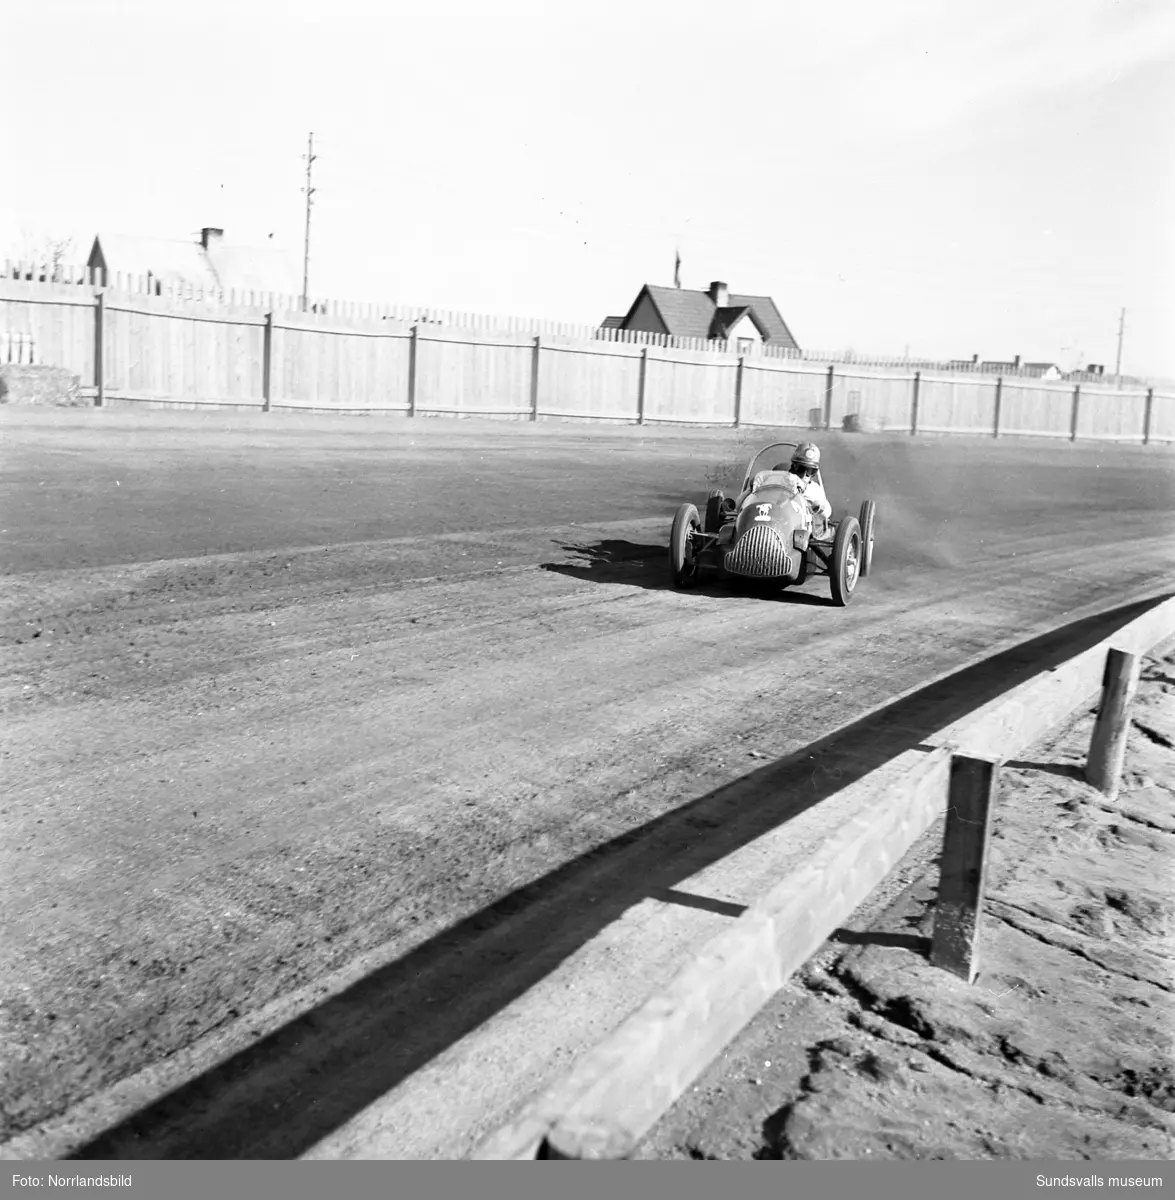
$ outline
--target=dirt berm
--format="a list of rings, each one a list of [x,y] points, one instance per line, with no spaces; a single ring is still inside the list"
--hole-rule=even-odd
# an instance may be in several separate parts
[[[1002,769],[993,829],[979,976],[972,986],[928,963],[942,824],[916,846],[891,879],[889,896],[862,913],[769,1005],[645,1141],[639,1158],[764,1159],[1170,1159],[1175,1145],[1175,1071],[1172,1063],[1175,987],[1175,652],[1145,658],[1120,795],[1111,803],[1082,780],[1094,709]]]

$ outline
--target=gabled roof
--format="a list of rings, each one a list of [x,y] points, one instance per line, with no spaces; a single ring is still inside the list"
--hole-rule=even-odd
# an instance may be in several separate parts
[[[89,261],[91,265],[104,265],[107,272],[143,276],[150,275],[164,283],[190,283],[210,288],[217,286],[217,281],[199,243],[168,239],[117,234],[100,234],[95,239]]]
[[[748,305],[734,306],[717,307],[712,318],[710,337],[725,339],[728,335],[730,330],[745,316],[749,315],[762,337],[766,338],[768,335],[763,322],[757,317],[753,308]]]
[[[655,307],[668,335],[708,340],[715,309],[714,304],[705,292],[654,285],[644,285],[625,318],[626,323],[633,315],[643,296],[647,294]]]
[[[728,296],[732,305],[745,305],[752,309],[757,323],[763,331],[764,337],[769,339],[773,344],[780,344],[799,350],[798,345],[778,310],[772,298],[768,296],[732,295]]]
[[[115,234],[100,234],[95,239],[89,260],[91,265],[104,264],[107,271],[138,276],[150,275],[164,284],[191,284],[204,287],[298,295],[302,287],[301,271],[293,257],[273,246],[250,247],[214,242],[206,252],[199,242]]]
[[[626,326],[646,294],[652,302],[668,334],[672,336],[707,340],[719,335],[712,332],[718,312],[743,312],[748,310],[764,338],[772,343],[798,349],[798,346],[770,297],[737,295],[729,295],[730,304],[719,311],[706,291],[677,288],[646,284],[638,294],[624,319]]]

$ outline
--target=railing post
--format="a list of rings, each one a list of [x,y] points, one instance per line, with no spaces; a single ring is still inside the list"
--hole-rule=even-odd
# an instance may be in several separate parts
[[[1080,405],[1080,384],[1078,383],[1074,388],[1072,403],[1071,418],[1070,441],[1075,442],[1077,435]]]
[[[969,983],[973,982],[978,970],[977,954],[985,887],[987,857],[993,804],[999,768],[995,761],[955,754],[951,761],[948,803],[930,957],[932,964],[950,971]]]
[[[1153,386],[1147,390],[1144,413],[1143,444],[1145,445],[1149,444],[1151,433],[1154,392]]]
[[[105,402],[105,367],[104,356],[105,339],[104,335],[105,323],[105,310],[104,291],[99,290],[96,295],[95,322],[95,363],[94,368],[96,392],[95,403],[96,407],[103,407]]]
[[[919,402],[920,390],[920,371],[915,371],[913,379],[910,426],[910,432],[911,436],[916,436],[918,432]]]
[[[638,412],[637,423],[642,426],[645,421],[646,391],[648,352],[648,345],[642,346],[639,365],[638,402]]]
[[[734,415],[733,425],[735,429],[740,428],[745,356],[739,355],[736,369],[735,390]]]
[[[273,311],[267,311],[265,315],[263,335],[262,378],[263,412],[271,412],[272,361]]]
[[[418,324],[413,324],[411,329],[409,350],[408,391],[408,415],[413,418],[416,414],[417,369],[418,347]]]
[[[993,437],[999,439],[1000,431],[1003,381],[1002,376],[997,378],[996,383],[994,402]]]
[[[832,421],[833,398],[835,382],[835,366],[830,363],[827,373],[825,389],[824,418],[824,427],[826,431],[831,429]]]
[[[534,342],[531,376],[530,419],[533,423],[538,421],[539,409],[541,335],[535,335]]]
[[[1092,736],[1085,774],[1086,781],[1105,795],[1114,798],[1119,789],[1130,724],[1130,707],[1138,685],[1140,662],[1138,655],[1111,648],[1108,652],[1104,676],[1101,700]]]

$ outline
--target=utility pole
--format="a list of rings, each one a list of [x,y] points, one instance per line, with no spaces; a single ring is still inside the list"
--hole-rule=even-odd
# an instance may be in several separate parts
[[[302,301],[302,311],[306,312],[308,305],[308,280],[310,232],[312,197],[316,189],[311,186],[312,172],[312,165],[316,157],[313,152],[313,132],[309,136],[308,151],[305,156],[306,162],[306,183],[303,189],[306,198]]]
[[[1120,314],[1117,349],[1117,357],[1115,371],[1116,384],[1119,389],[1121,388],[1121,371],[1122,349],[1124,330],[1124,324],[1126,309],[1123,307]]]

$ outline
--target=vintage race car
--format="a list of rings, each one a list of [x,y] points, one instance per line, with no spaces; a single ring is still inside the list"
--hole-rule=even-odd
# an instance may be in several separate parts
[[[858,515],[843,515],[828,522],[813,513],[801,495],[798,481],[786,470],[797,444],[782,442],[767,445],[752,458],[745,475],[742,492],[753,489],[740,508],[720,491],[711,492],[703,521],[695,504],[682,504],[676,512],[671,531],[669,554],[674,586],[687,587],[699,582],[706,570],[716,571],[719,578],[765,581],[784,586],[804,583],[810,571],[828,575],[833,603],[842,607],[850,602],[860,578],[867,576],[872,568],[875,503],[865,499]]]

